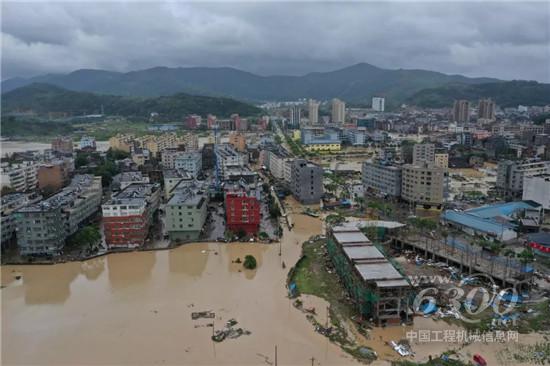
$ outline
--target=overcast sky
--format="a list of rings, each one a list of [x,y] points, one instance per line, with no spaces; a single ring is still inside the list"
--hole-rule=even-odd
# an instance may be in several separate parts
[[[475,76],[488,76],[506,79],[526,79],[550,82],[550,1],[529,2],[437,2],[329,3],[313,2],[307,3],[285,2],[272,3],[232,2],[201,3],[91,2],[2,2],[2,79],[17,76],[25,77],[45,73],[65,73],[83,68],[129,71],[157,66],[230,66],[264,75],[277,74],[301,74],[313,71],[328,71],[364,61],[385,68],[417,68]]]

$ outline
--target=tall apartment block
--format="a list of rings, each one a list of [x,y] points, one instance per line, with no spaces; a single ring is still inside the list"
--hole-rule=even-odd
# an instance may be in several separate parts
[[[324,171],[320,166],[302,159],[297,159],[293,161],[291,168],[291,190],[295,198],[301,202],[307,204],[319,203],[324,193],[322,180]]]
[[[402,177],[401,198],[410,203],[431,206],[438,206],[443,203],[444,195],[446,170],[432,164],[424,163],[419,165],[409,164],[403,165],[402,170]]]
[[[102,192],[101,177],[95,177],[91,175],[76,175],[72,180],[71,184],[58,193],[40,202],[28,205],[16,211],[17,241],[21,255],[55,255],[60,253],[64,246],[66,238],[76,232],[82,224],[86,220],[97,211],[101,202]]]
[[[385,98],[381,97],[373,97],[372,100],[372,109],[375,111],[380,112],[384,112],[385,108]]]
[[[401,193],[402,177],[401,167],[381,162],[364,162],[362,168],[363,184],[366,190],[371,190],[393,197],[400,197]]]
[[[308,115],[309,123],[312,124],[318,124],[319,107],[320,103],[312,99],[308,99]]]
[[[479,101],[478,108],[478,118],[481,119],[491,120],[495,120],[495,111],[496,107],[495,102],[490,99],[482,99]]]
[[[468,123],[469,121],[469,111],[470,105],[469,101],[465,100],[457,100],[454,102],[453,109],[453,120],[454,122],[463,123]]]
[[[415,144],[413,147],[413,164],[432,163],[435,161],[435,144],[426,143],[424,144]]]
[[[331,109],[332,114],[332,123],[341,124],[345,122],[345,102],[342,101],[336,98],[335,97],[332,101],[332,106],[331,104],[332,110]]]

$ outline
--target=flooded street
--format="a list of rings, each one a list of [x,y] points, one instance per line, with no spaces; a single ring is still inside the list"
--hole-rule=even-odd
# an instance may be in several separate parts
[[[321,220],[304,215],[292,214],[293,231],[285,231],[282,244],[190,244],[171,250],[114,254],[83,262],[38,266],[2,266],[2,365],[135,364],[252,365],[273,364],[274,348],[278,346],[278,362],[282,365],[310,365],[313,356],[317,365],[351,365],[359,364],[326,338],[316,332],[303,313],[295,308],[286,296],[285,282],[288,270],[300,256],[301,243],[313,235],[321,233]],[[373,348],[380,355],[373,365],[385,365],[399,357],[385,342],[402,339],[411,327],[374,328],[369,339],[359,338],[358,342]],[[210,339],[213,329],[206,324],[214,322],[214,330],[220,330],[232,317],[238,321],[238,326],[253,333],[215,343]],[[473,353],[483,353],[492,364],[503,364],[496,356],[507,344],[473,344],[460,351],[467,360]],[[429,355],[436,355],[451,347],[448,343],[412,343],[416,361],[427,361]],[[304,303],[317,309],[318,321],[325,323],[327,301],[311,296],[303,296]],[[446,323],[417,317],[414,329],[451,329]],[[241,264],[235,262],[239,257],[242,261],[247,253],[256,256],[258,267],[255,271],[244,270]],[[216,318],[191,320],[191,312],[214,311]],[[290,211],[298,212],[297,203],[289,201]],[[281,268],[283,260],[288,268]]]
[[[312,356],[322,364],[356,364],[351,358],[313,329],[302,313],[296,310],[286,296],[285,281],[288,269],[299,257],[300,246],[296,244],[319,232],[321,227],[318,220],[302,215],[294,217],[295,229],[290,233],[286,232],[280,258],[278,244],[189,244],[170,251],[142,252],[109,255],[89,261],[47,266],[2,266],[2,330],[2,364],[265,364],[266,357],[273,363],[275,345],[278,345],[278,360],[280,364],[307,365]],[[219,343],[211,342],[212,327],[194,327],[208,323],[213,319],[191,320],[191,312],[211,310],[216,313],[215,328],[220,330],[228,319],[235,318],[243,328],[253,333]],[[259,267],[254,271],[243,270],[242,265],[231,262],[248,254],[255,255]],[[16,280],[13,271],[20,271],[23,278]],[[282,269],[282,261],[286,261],[287,269]]]

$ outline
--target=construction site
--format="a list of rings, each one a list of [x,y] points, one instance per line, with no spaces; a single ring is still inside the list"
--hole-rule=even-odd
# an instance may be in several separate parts
[[[336,271],[359,313],[364,319],[371,320],[380,326],[385,325],[400,324],[409,320],[409,310],[413,295],[412,287],[406,279],[371,241],[356,226],[344,225],[330,228],[328,233],[327,250]]]

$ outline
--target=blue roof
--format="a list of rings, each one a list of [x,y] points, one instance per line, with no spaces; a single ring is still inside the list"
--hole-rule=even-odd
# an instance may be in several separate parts
[[[490,218],[500,216],[510,216],[519,210],[530,209],[537,207],[535,204],[530,203],[527,201],[519,201],[517,202],[512,202],[497,204],[487,205],[472,209],[466,210],[467,213],[472,214],[479,217],[486,218]]]
[[[452,221],[464,226],[472,228],[478,231],[494,234],[500,237],[505,230],[509,230],[513,228],[511,225],[504,223],[498,223],[490,219],[477,216],[468,212],[458,212],[451,210],[446,210],[443,214],[443,218],[446,220]]]

